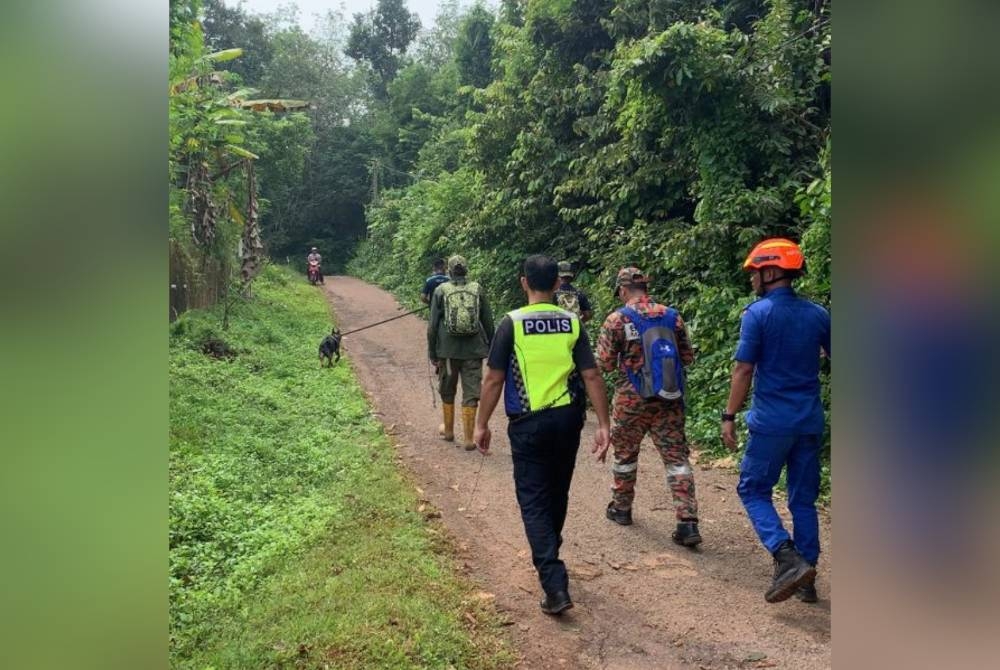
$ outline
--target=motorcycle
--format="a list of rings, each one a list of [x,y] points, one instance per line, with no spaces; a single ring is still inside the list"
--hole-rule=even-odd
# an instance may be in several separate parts
[[[320,283],[325,283],[321,271],[319,262],[314,261],[310,261],[308,266],[307,277],[311,284],[316,285]]]

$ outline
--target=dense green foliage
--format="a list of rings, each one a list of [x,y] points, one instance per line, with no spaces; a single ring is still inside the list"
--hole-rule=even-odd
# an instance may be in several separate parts
[[[359,249],[352,270],[402,294],[416,293],[433,257],[462,252],[501,310],[515,307],[521,299],[515,272],[528,253],[544,252],[573,261],[580,270],[578,285],[590,293],[600,317],[615,308],[610,282],[618,267],[634,263],[655,277],[652,293],[681,310],[700,356],[689,379],[689,437],[703,448],[720,448],[717,413],[724,404],[741,308],[754,299],[740,266],[748,250],[763,237],[785,235],[803,243],[811,270],[799,289],[817,301],[830,305],[830,49],[829,4],[812,0],[726,1],[688,0],[510,0],[484,40],[480,9],[469,14],[455,40],[455,62],[462,74],[458,88],[442,90],[451,77],[449,63],[432,70],[419,109],[433,132],[420,148],[412,172],[421,178],[403,188],[387,191],[368,209],[369,237]],[[481,69],[468,66],[468,44],[479,44],[490,66],[488,82]]]
[[[241,48],[227,48],[210,53],[197,16],[200,4],[197,0],[171,2],[171,35],[169,69],[169,237],[171,249],[171,280],[183,275],[185,283],[207,284],[209,274],[225,302],[233,295],[249,295],[251,283],[265,263],[265,251],[260,231],[261,202],[259,195],[256,161],[265,153],[265,176],[272,190],[282,193],[299,181],[303,166],[303,146],[309,139],[310,127],[304,115],[283,113],[305,106],[301,101],[252,99],[256,90],[236,87],[240,80],[238,73],[216,69],[238,61],[244,54]],[[229,290],[238,283],[240,292]]]
[[[259,243],[272,257],[303,256],[310,245],[320,245],[331,267],[347,260],[353,240],[364,231],[363,206],[369,190],[368,166],[375,147],[364,99],[365,74],[345,65],[342,51],[347,23],[336,13],[328,14],[322,37],[307,36],[296,23],[294,9],[285,9],[273,15],[253,15],[215,0],[173,0],[171,7],[171,242],[187,254],[193,266],[201,266],[204,255],[229,266],[237,255],[237,240],[243,233],[243,253],[253,243],[247,236],[247,222],[259,227]],[[248,182],[243,166],[234,167],[226,155],[255,160],[253,221],[246,206]],[[213,235],[207,244],[198,230],[206,210]],[[306,101],[306,110],[291,113],[284,101]],[[261,113],[251,114],[240,106],[258,101],[251,107]],[[209,57],[211,50],[229,54],[224,58]],[[244,151],[234,153],[232,144]]]
[[[429,667],[503,667],[510,659],[499,645],[496,618],[469,600],[468,586],[457,581],[434,529],[418,514],[415,493],[395,467],[392,448],[357,385],[347,359],[331,370],[318,366],[315,349],[330,319],[325,301],[297,275],[270,265],[258,279],[255,301],[242,306],[223,342],[218,311],[189,311],[170,327],[170,610],[172,662],[177,668],[320,667],[325,661],[337,667],[378,668]],[[466,610],[481,622],[474,637],[466,630]]]
[[[403,56],[416,37],[420,27],[419,16],[408,11],[403,0],[378,0],[376,7],[366,13],[355,13],[345,53],[350,57],[369,66],[373,75],[372,84],[379,98],[385,98],[388,92],[388,86],[395,78],[402,64]]]

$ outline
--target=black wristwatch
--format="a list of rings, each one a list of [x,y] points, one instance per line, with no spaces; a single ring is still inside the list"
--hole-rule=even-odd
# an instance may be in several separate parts
[[[729,414],[722,410],[721,414],[721,418],[722,422],[734,422],[736,418],[736,414]]]

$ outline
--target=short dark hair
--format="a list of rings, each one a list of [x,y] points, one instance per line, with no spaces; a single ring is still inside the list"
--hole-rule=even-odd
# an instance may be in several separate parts
[[[522,267],[522,275],[526,277],[529,288],[535,291],[551,291],[558,278],[558,265],[556,260],[548,256],[536,254],[526,258]]]
[[[435,269],[443,269],[446,265],[446,261],[442,258],[438,258],[433,261],[432,266]]]

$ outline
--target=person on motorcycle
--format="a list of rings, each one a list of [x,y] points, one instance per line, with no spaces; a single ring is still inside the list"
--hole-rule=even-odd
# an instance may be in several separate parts
[[[312,247],[307,259],[307,264],[310,266],[315,264],[316,268],[317,278],[320,282],[324,281],[321,270],[321,255],[316,247]]]

